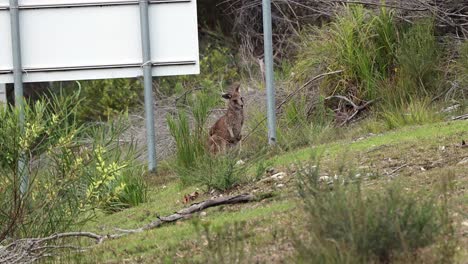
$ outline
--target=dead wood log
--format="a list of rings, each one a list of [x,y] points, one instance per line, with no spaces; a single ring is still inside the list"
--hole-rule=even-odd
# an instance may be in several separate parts
[[[254,195],[246,194],[215,198],[206,200],[202,202],[193,204],[170,215],[163,217],[158,217],[158,219],[140,228],[128,230],[115,228],[118,233],[103,235],[90,232],[71,232],[54,234],[50,236],[41,238],[26,238],[17,240],[5,246],[0,245],[0,264],[13,263],[17,263],[21,264],[32,263],[46,257],[52,257],[64,250],[72,250],[76,252],[80,252],[91,248],[60,243],[62,240],[68,238],[76,238],[74,239],[85,238],[94,240],[96,244],[100,244],[109,239],[116,239],[131,233],[137,233],[162,226],[163,224],[173,222],[191,217],[194,213],[202,211],[208,208],[221,205],[243,203],[254,201],[258,199]]]
[[[353,120],[353,119],[357,114],[363,110],[368,108],[370,104],[371,104],[376,100],[372,100],[368,101],[361,105],[356,105],[353,101],[348,98],[344,96],[338,95],[334,95],[336,96],[330,96],[324,99],[327,100],[334,99],[334,98],[345,101],[350,105],[352,106],[354,112],[350,115],[343,121],[341,122],[340,126],[343,126]]]

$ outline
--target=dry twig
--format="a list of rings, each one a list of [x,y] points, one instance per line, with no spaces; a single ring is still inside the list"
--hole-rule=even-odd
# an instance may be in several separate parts
[[[173,214],[163,217],[158,217],[158,219],[140,228],[128,230],[116,228],[117,233],[104,235],[98,234],[91,232],[73,232],[61,233],[42,238],[27,238],[17,240],[5,246],[0,246],[0,264],[15,263],[31,263],[43,258],[55,256],[63,250],[83,251],[90,248],[60,243],[63,239],[71,238],[76,239],[85,238],[94,240],[96,244],[100,244],[109,239],[116,239],[131,233],[137,233],[162,226],[164,224],[173,222],[191,217],[194,213],[199,212],[208,208],[227,204],[231,204],[251,202],[256,200],[255,195],[243,194],[234,196],[209,199],[199,203],[196,203]]]

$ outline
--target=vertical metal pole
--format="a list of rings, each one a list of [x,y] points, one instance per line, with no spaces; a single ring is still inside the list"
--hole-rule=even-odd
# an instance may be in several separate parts
[[[11,33],[12,45],[13,65],[14,85],[15,101],[15,105],[19,110],[19,124],[21,133],[24,133],[24,119],[25,121],[24,112],[23,85],[22,76],[21,50],[19,16],[18,0],[10,0],[10,13]],[[26,158],[23,152],[19,158],[18,167],[18,172],[21,176],[21,180],[20,191],[23,196],[26,192],[29,184],[28,173],[26,167]]]
[[[263,18],[264,40],[265,73],[266,78],[267,100],[267,112],[268,134],[269,145],[276,145],[276,121],[275,98],[274,76],[273,67],[273,55],[272,32],[271,7],[271,0],[263,0]]]
[[[3,103],[6,108],[7,101],[6,88],[6,84],[0,83],[0,106]]]
[[[152,68],[150,44],[149,17],[149,7],[148,0],[139,0],[140,12],[140,21],[141,35],[143,58],[143,65],[142,63],[144,78],[144,85],[145,107],[145,111],[147,135],[148,163],[149,171],[156,171],[155,134],[154,119],[153,106],[152,83]]]

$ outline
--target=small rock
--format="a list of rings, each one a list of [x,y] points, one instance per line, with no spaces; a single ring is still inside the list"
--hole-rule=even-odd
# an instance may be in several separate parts
[[[468,227],[468,220],[464,220],[462,223],[463,226]]]
[[[203,217],[207,215],[207,213],[205,212],[201,212],[200,215],[201,216]]]
[[[273,168],[268,168],[267,170],[266,168],[266,173],[270,175],[273,175],[275,173],[275,169]]]
[[[425,171],[427,170],[423,167],[419,168],[422,170],[420,171]]]
[[[279,180],[284,178],[286,175],[286,173],[282,172],[278,172],[280,173],[277,173],[270,177],[273,179],[279,179]]]
[[[361,174],[359,173],[355,175],[355,178],[360,178],[361,176]]]
[[[163,184],[162,189],[166,189],[167,187],[168,186],[164,185]]]
[[[275,186],[279,188],[284,187],[284,184],[278,184]]]
[[[246,163],[242,160],[238,160],[236,163],[237,166],[240,166],[245,164]]]
[[[444,151],[446,147],[444,146],[439,146],[439,151]]]
[[[320,177],[319,178],[319,182],[327,182],[331,180],[332,179],[328,176],[322,176]]]

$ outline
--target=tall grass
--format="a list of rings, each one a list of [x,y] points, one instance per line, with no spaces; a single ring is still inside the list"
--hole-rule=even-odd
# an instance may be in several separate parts
[[[203,186],[208,190],[216,189],[222,191],[231,188],[240,182],[241,178],[245,173],[246,169],[245,165],[236,165],[238,158],[238,154],[233,151],[223,155],[213,156],[208,153],[207,146],[208,134],[206,130],[206,124],[211,108],[218,103],[219,99],[208,91],[205,90],[194,95],[193,99],[189,101],[193,122],[192,126],[185,109],[179,109],[176,117],[168,116],[167,118],[170,131],[176,143],[176,158],[172,167],[181,180],[182,184]]]
[[[66,230],[72,226],[79,224],[93,216],[92,212],[98,208],[107,210],[112,205],[113,210],[119,210],[145,201],[145,190],[146,186],[138,172],[142,166],[131,151],[125,153],[126,149],[132,150],[132,146],[116,143],[126,126],[114,126],[108,123],[90,127],[81,125],[77,120],[77,110],[80,106],[79,94],[75,94],[70,97],[54,96],[50,99],[43,99],[31,104],[25,104],[25,125],[23,133],[19,125],[19,113],[16,109],[0,108],[0,145],[1,149],[0,162],[0,241],[8,237],[41,236]],[[27,187],[21,194],[20,189],[23,172],[17,165],[20,160],[24,161],[26,156],[25,169],[28,175]],[[113,206],[118,202],[120,206]],[[138,182],[132,180],[138,178]]]
[[[318,73],[328,70],[343,70],[343,74],[328,76],[322,84],[322,95],[327,96],[339,94],[357,101],[364,100],[383,99],[378,102],[393,103],[407,103],[412,96],[436,97],[442,85],[439,68],[442,48],[438,43],[434,35],[434,21],[431,19],[415,21],[413,25],[397,21],[395,11],[381,8],[379,12],[374,12],[359,5],[347,5],[331,24],[320,29],[316,28],[305,30],[302,34],[302,45],[293,70],[294,74],[294,81],[304,82]]]
[[[306,214],[307,233],[296,240],[295,246],[300,263],[388,263],[395,260],[405,261],[417,259],[419,250],[437,244],[439,238],[445,235],[452,221],[446,215],[447,204],[438,202],[435,195],[420,196],[413,194],[407,193],[399,183],[393,183],[381,190],[375,191],[364,189],[359,179],[355,178],[352,173],[347,177],[341,176],[330,184],[320,182],[320,165],[315,162],[308,165],[299,172],[299,191]],[[337,174],[343,176],[344,171],[340,170]]]
[[[430,99],[415,99],[397,106],[387,105],[381,111],[381,117],[388,129],[393,129],[409,125],[420,125],[430,123],[434,123],[443,120],[443,117],[431,103]]]

